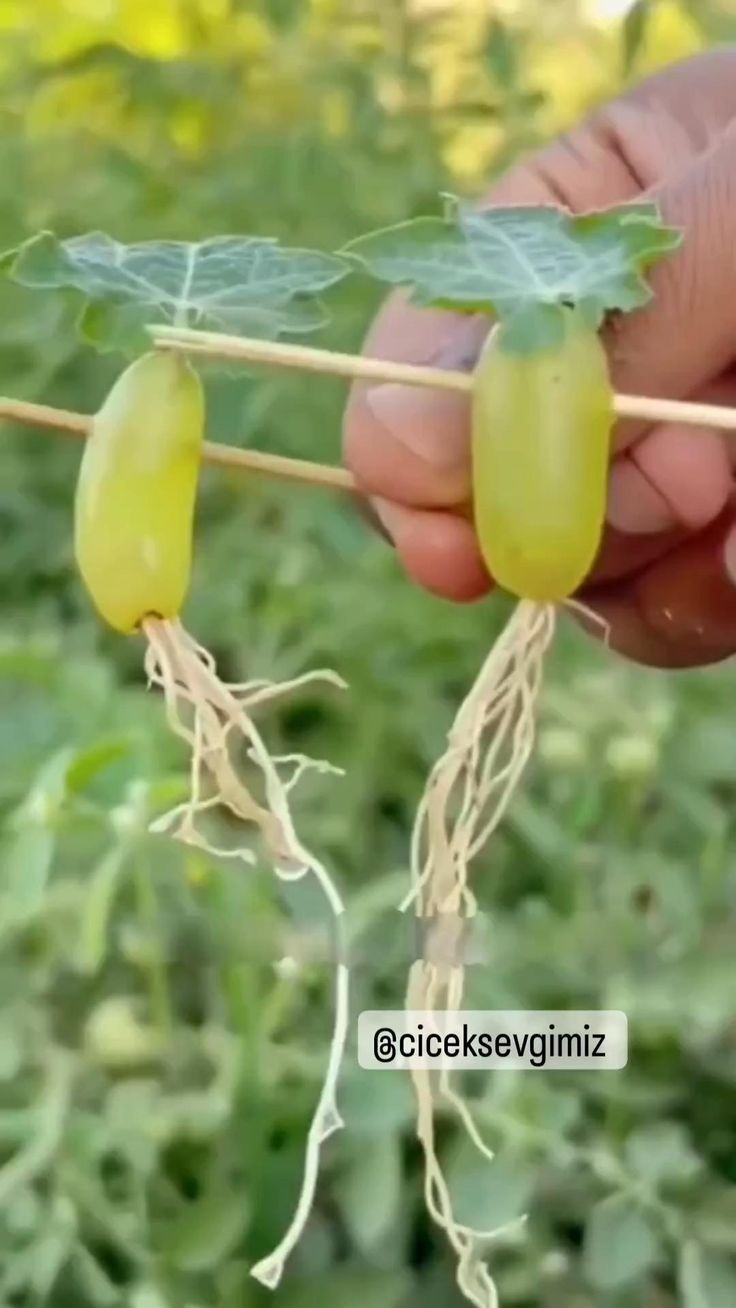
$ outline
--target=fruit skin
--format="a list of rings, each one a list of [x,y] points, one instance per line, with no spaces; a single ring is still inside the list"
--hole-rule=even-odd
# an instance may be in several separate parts
[[[587,576],[598,551],[604,523],[611,432],[614,419],[612,390],[605,351],[596,332],[572,307],[562,311],[563,332],[558,344],[524,353],[509,345],[503,324],[492,333],[474,376],[472,426],[473,490],[475,525],[484,560],[497,585],[515,595],[541,602],[558,602],[572,594]]]
[[[109,625],[123,633],[132,633],[148,614],[174,619],[184,602],[190,578],[194,507],[204,434],[204,398],[200,380],[188,362],[170,352],[151,352],[139,358],[118,378],[93,422],[80,467],[75,506],[75,550],[79,569],[96,608]]]

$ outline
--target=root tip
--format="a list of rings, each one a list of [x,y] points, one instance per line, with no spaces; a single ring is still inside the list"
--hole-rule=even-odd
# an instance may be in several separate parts
[[[269,1258],[265,1258],[250,1269],[250,1276],[269,1290],[276,1290],[281,1279],[283,1268],[280,1261],[275,1261]]]

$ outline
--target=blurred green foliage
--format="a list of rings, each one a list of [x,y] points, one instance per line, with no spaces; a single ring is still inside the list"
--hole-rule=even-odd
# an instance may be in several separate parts
[[[312,900],[280,895],[267,875],[213,862],[146,834],[147,820],[181,795],[186,762],[142,682],[139,646],[101,631],[72,572],[70,514],[78,450],[38,434],[4,431],[0,445],[0,800],[0,1303],[15,1308],[246,1308],[272,1302],[248,1277],[248,1266],[277,1239],[290,1213],[329,1027],[329,969],[293,945]],[[671,677],[628,668],[565,629],[551,662],[536,766],[477,879],[494,930],[489,965],[471,976],[476,1006],[625,1008],[631,1021],[631,1065],[620,1075],[500,1075],[473,1087],[479,1119],[499,1158],[486,1170],[443,1122],[442,1147],[458,1209],[491,1226],[528,1210],[530,1220],[492,1250],[504,1303],[522,1308],[731,1308],[736,1301],[736,1057],[733,992],[736,885],[733,868],[736,746],[728,718],[729,669]],[[64,235],[101,227],[122,240],[250,232],[330,249],[370,227],[435,210],[439,190],[475,190],[511,158],[632,76],[729,35],[729,2],[643,0],[623,20],[605,21],[583,0],[405,4],[400,0],[5,0],[0,9],[0,230],[4,248],[46,225]],[[268,722],[271,741],[327,756],[347,770],[344,780],[311,779],[297,801],[305,834],[328,858],[350,899],[350,932],[357,959],[354,1008],[400,1003],[408,950],[392,911],[404,888],[411,812],[455,706],[502,618],[497,603],[459,610],[412,591],[351,507],[324,495],[208,472],[203,479],[196,572],[186,620],[234,679],[336,665],[353,686],[350,696],[305,695]],[[424,1215],[411,1094],[402,1077],[364,1075],[351,1063],[340,1096],[348,1127],[329,1144],[316,1212],[275,1302],[285,1308],[436,1308],[459,1303],[450,1256]],[[118,365],[76,344],[72,308],[3,285],[0,342],[3,391],[86,410],[99,403]],[[343,386],[296,377],[226,377],[208,372],[211,433],[219,439],[336,460]],[[327,342],[356,346],[376,301],[360,282],[336,295]],[[299,966],[273,965],[291,951]]]

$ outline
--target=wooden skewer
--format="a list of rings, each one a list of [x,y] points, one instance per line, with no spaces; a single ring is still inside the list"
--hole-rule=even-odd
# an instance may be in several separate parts
[[[161,325],[149,328],[156,347],[217,358],[331,374],[347,378],[439,388],[470,393],[473,377],[468,373],[393,362],[288,343],[273,342]],[[351,472],[339,467],[206,441],[203,454],[205,463],[355,494],[359,489]],[[736,432],[736,408],[709,404],[616,394],[614,408],[618,416],[652,421],[672,421]],[[0,419],[80,438],[87,436],[93,419],[88,415],[0,396]]]
[[[205,441],[203,459],[208,464],[262,474],[274,477],[357,494],[357,487],[353,475],[343,468],[251,450],[246,450]],[[88,435],[92,420],[89,415],[22,401],[0,397],[0,420],[6,420],[82,439]]]
[[[270,366],[285,367],[374,382],[389,382],[469,393],[472,387],[471,373],[414,365],[336,352],[290,343],[266,341],[156,324],[149,329],[156,347],[209,357]],[[614,409],[618,417],[635,418],[650,422],[670,421],[713,428],[736,433],[736,408],[685,401],[619,394],[614,397]]]

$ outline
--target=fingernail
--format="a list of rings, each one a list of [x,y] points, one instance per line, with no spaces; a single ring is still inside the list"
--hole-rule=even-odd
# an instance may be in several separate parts
[[[421,390],[400,384],[390,383],[376,388],[366,396],[366,402],[377,422],[400,444],[412,454],[438,470],[455,469],[467,455],[467,399],[459,394]]]
[[[724,561],[726,574],[730,583],[736,586],[736,529],[732,529],[726,539],[724,547]]]
[[[369,527],[379,534],[384,540],[393,546],[393,540],[381,518],[373,501],[359,498],[356,504],[357,513]]]
[[[433,467],[442,470],[450,470],[464,463],[468,453],[468,398],[460,393],[416,387],[395,383],[386,383],[367,391],[366,403],[379,423],[398,443]],[[459,329],[450,342],[430,362],[432,366],[471,371],[478,356],[487,325],[474,318]]]
[[[391,544],[395,544],[399,532],[406,521],[407,510],[401,506],[380,497],[372,499],[372,505],[379,520]]]

